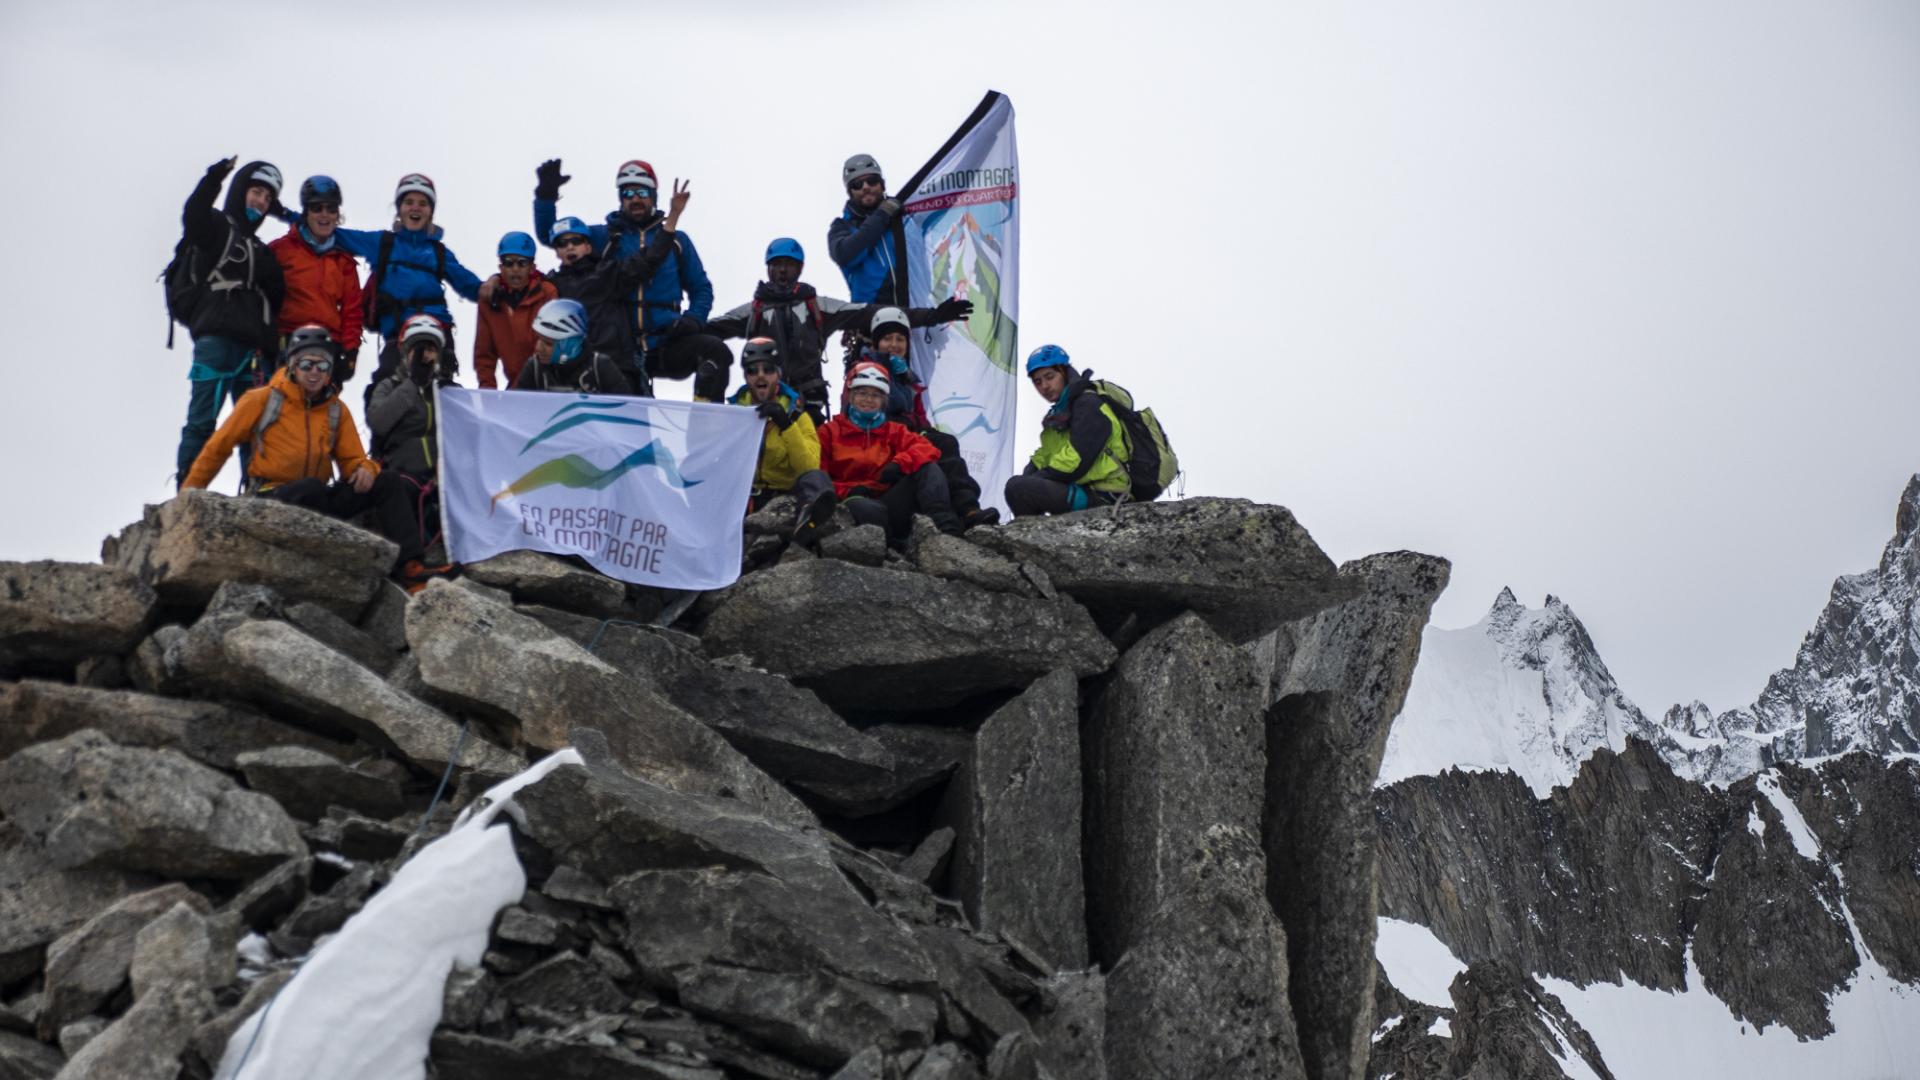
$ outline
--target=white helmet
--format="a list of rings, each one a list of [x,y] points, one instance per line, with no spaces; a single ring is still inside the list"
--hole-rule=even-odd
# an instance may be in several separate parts
[[[649,163],[636,159],[625,162],[619,167],[616,177],[616,190],[631,187],[643,187],[649,190],[657,190],[658,186],[655,174]]]
[[[540,336],[555,343],[547,363],[555,365],[568,364],[583,353],[588,323],[585,307],[577,301],[569,299],[554,299],[542,305],[532,323],[532,329]]]
[[[899,308],[890,306],[877,309],[870,323],[870,336],[877,341],[882,335],[884,326],[897,326],[900,333],[909,333],[910,324],[907,314]]]
[[[849,393],[862,387],[877,389],[884,394],[891,391],[891,381],[882,367],[875,363],[863,362],[855,365],[846,388]]]
[[[410,317],[403,323],[400,341],[404,347],[417,338],[427,337],[432,339],[436,345],[443,349],[447,347],[447,337],[444,325],[436,316],[422,313]]]
[[[261,162],[247,175],[248,184],[259,183],[269,187],[276,198],[283,187],[282,173],[275,166],[269,163]]]
[[[403,176],[397,185],[394,198],[396,206],[405,195],[411,193],[423,194],[433,206],[437,206],[437,194],[434,182],[424,174],[412,173]]]

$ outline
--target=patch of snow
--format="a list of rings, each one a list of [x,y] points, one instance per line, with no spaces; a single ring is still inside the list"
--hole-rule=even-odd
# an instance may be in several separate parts
[[[1401,1023],[1403,1016],[1393,1016],[1384,1021],[1373,1033],[1370,1041],[1377,1043]]]
[[[1580,1054],[1573,1049],[1575,1043],[1552,1013],[1540,1008],[1537,1013],[1556,1043],[1552,1050],[1567,1080],[1602,1080],[1599,1076]]]
[[[321,944],[277,996],[233,1033],[215,1075],[220,1080],[262,1080],[285,1077],[352,1077],[358,1080],[423,1080],[429,1041],[440,1017],[446,979],[455,964],[479,965],[497,912],[523,896],[527,879],[513,848],[510,829],[491,827],[512,794],[562,765],[581,761],[576,751],[564,750],[489,790],[479,812],[463,815],[450,832],[422,848],[340,931]]]
[[[274,954],[266,938],[255,932],[250,932],[238,942],[237,951],[238,957],[255,967],[266,968],[273,962]]]
[[[1764,843],[1767,828],[1765,820],[1759,813],[1756,807],[1749,810],[1749,816],[1746,823],[1747,831]]]
[[[1425,1034],[1444,1038],[1451,1038],[1451,1031],[1449,1018],[1443,1015],[1435,1017]]]
[[[1777,773],[1770,771],[1760,775],[1757,781],[1758,788],[1779,814],[1793,842],[1796,853],[1801,857],[1816,862],[1820,862],[1820,848],[1817,840],[1793,801],[1780,789]]]
[[[1895,981],[1876,963],[1867,959],[1850,983],[1829,1000],[1835,1033],[1823,1039],[1802,1041],[1782,1025],[1760,1030],[1734,1016],[1728,1007],[1705,989],[1689,948],[1686,990],[1677,993],[1655,990],[1630,982],[1582,987],[1550,976],[1537,976],[1595,1041],[1608,1068],[1618,1080],[1679,1080],[1711,1076],[1737,1076],[1745,1080],[1805,1080],[1812,1077],[1875,1080],[1914,1076],[1913,1063],[1920,1060],[1920,988]]]
[[[1376,956],[1394,987],[1406,997],[1436,1007],[1451,1008],[1453,1004],[1449,989],[1453,979],[1467,967],[1425,926],[1381,916],[1377,921]]]
[[[356,865],[354,861],[338,853],[329,851],[323,851],[315,854],[315,859],[320,862],[350,870]]]

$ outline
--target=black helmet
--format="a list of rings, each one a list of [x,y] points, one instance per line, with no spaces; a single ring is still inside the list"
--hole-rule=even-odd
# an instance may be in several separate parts
[[[329,359],[338,361],[343,353],[326,328],[315,324],[308,324],[295,329],[288,337],[281,358],[283,363],[289,361],[299,354],[317,348],[325,352]]]
[[[302,184],[299,191],[300,204],[303,208],[314,203],[331,203],[340,204],[344,202],[340,184],[329,176],[323,175],[314,175],[306,179]]]
[[[760,362],[771,363],[780,369],[784,367],[777,345],[771,338],[757,337],[747,342],[741,350],[740,361],[743,370],[753,363]]]

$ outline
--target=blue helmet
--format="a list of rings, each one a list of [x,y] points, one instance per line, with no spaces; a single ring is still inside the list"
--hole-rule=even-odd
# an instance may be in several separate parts
[[[554,346],[547,362],[553,365],[563,365],[577,358],[584,349],[588,326],[586,309],[577,301],[569,299],[555,299],[542,305],[531,324],[535,333],[554,342]]]
[[[770,262],[777,258],[788,258],[804,264],[805,259],[803,249],[798,241],[791,238],[781,237],[773,240],[768,246],[766,250],[765,262]]]
[[[516,256],[533,260],[537,254],[534,238],[526,232],[511,231],[504,234],[500,239],[497,252],[498,256]]]
[[[556,220],[549,231],[548,239],[550,244],[556,242],[563,235],[575,234],[585,237],[591,238],[590,228],[586,222],[576,217],[563,217]]]
[[[342,203],[343,198],[340,186],[332,177],[324,175],[316,175],[308,178],[302,183],[299,192],[300,203],[302,207],[315,203]]]
[[[1070,366],[1070,360],[1066,351],[1057,345],[1047,344],[1035,349],[1029,356],[1026,362],[1026,371],[1029,375],[1041,369],[1058,366]]]

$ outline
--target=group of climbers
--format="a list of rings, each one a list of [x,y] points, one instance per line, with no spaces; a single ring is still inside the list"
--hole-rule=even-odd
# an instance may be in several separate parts
[[[842,169],[847,202],[827,241],[852,299],[823,296],[802,278],[806,259],[799,241],[778,237],[765,249],[766,276],[749,300],[712,319],[714,292],[696,247],[678,225],[691,195],[678,181],[662,211],[655,170],[640,159],[621,164],[614,179],[618,205],[599,225],[557,213],[561,187],[570,180],[556,158],[537,168],[532,232],[507,232],[497,244],[498,272],[483,281],[448,249],[434,220],[438,190],[425,174],[408,173],[395,188],[393,225],[377,231],[346,228],[340,183],[318,174],[299,186],[297,212],[281,204],[281,172],[269,162],[227,159],[210,166],[184,207],[182,240],[165,274],[170,312],[193,336],[192,393],[175,465],[181,487],[206,487],[235,450],[241,451],[246,490],[340,515],[372,511],[403,553],[397,576],[410,582],[436,571],[420,563],[429,538],[435,470],[434,387],[456,384],[459,368],[447,287],[480,307],[471,359],[479,386],[651,397],[655,379],[691,379],[695,401],[727,401],[732,338],[742,338],[743,387],[730,400],[766,417],[755,504],[784,492],[797,496],[796,535],[804,535],[839,504],[902,541],[916,513],[953,533],[996,521],[952,436],[931,423],[909,356],[910,329],[967,319],[973,304],[957,296],[930,308],[905,308],[906,279],[887,238],[900,210],[872,157],[857,154]],[[1014,514],[1055,513],[1112,503],[1128,492],[1128,431],[1108,403],[1053,345],[1029,358],[1028,375],[1051,406],[1033,462],[1004,491]],[[370,329],[382,342],[364,400],[374,455],[367,456],[340,392],[355,373],[363,335]],[[828,338],[838,331],[846,343],[841,397],[833,402],[823,364]],[[268,245],[255,235],[268,216],[287,222],[289,231]],[[545,274],[535,264],[541,243],[555,251],[560,265]],[[215,421],[228,398],[238,404],[216,432]],[[223,204],[213,201],[230,175]]]

